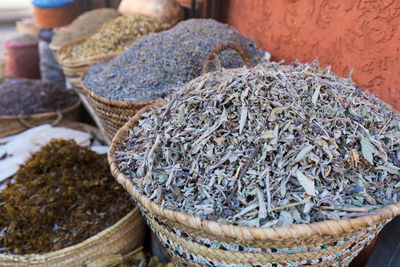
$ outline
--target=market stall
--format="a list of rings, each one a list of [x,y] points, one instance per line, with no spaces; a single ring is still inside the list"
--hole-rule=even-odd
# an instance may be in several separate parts
[[[233,17],[237,2],[224,5],[217,1],[135,0],[112,1],[52,0],[32,0],[34,17],[18,21],[18,34],[6,41],[5,70],[0,79],[0,266],[349,266],[364,266],[381,229],[393,229],[391,222],[400,212],[400,115],[394,108],[353,81],[351,75],[343,77],[317,60],[307,62],[278,60],[273,51],[257,42],[261,36],[249,37],[222,20],[240,23]],[[386,252],[394,257],[396,252]]]

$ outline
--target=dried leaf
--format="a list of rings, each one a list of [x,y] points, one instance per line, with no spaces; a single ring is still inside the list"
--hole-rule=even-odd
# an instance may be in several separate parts
[[[375,152],[375,148],[374,147],[370,142],[369,140],[364,137],[361,137],[361,144],[362,156],[372,165],[374,165],[373,158],[373,153]]]
[[[264,196],[260,189],[257,186],[257,194],[259,206],[259,211],[258,215],[259,219],[263,219],[267,217],[267,211],[264,199]]]
[[[287,226],[293,224],[294,220],[292,216],[289,212],[285,211],[282,211],[280,212],[279,221],[282,226]]]
[[[320,93],[320,90],[321,86],[318,86],[313,94],[312,99],[312,103],[315,104],[316,104]]]
[[[239,125],[239,134],[241,134],[244,128],[246,122],[248,109],[247,108],[246,106],[242,106],[241,111],[241,115]]]
[[[297,179],[301,185],[304,189],[307,194],[311,196],[316,196],[314,181],[309,178],[305,175],[299,170],[296,170],[295,173]]]
[[[223,137],[218,137],[220,138],[214,138],[214,140],[218,146],[222,146],[220,145],[227,139]]]
[[[314,145],[310,145],[306,147],[301,150],[296,157],[294,161],[294,163],[298,162],[304,159],[308,154],[308,153],[312,151],[315,146]]]

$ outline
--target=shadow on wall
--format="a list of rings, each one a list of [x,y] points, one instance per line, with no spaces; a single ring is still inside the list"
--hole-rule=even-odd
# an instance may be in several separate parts
[[[390,0],[357,0],[353,1],[343,0],[249,0],[245,1],[237,0],[221,0],[224,7],[220,19],[230,24],[242,33],[246,34],[263,48],[271,53],[273,60],[285,59],[285,63],[291,63],[297,59],[301,62],[312,62],[316,57],[323,66],[332,65],[332,70],[339,75],[347,77],[353,67],[354,70],[352,78],[358,87],[369,90],[400,111],[400,1]]]

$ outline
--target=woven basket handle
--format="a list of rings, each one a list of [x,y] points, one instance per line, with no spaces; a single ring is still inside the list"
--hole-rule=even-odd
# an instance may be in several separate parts
[[[19,119],[21,123],[22,124],[29,129],[32,128],[36,127],[37,125],[36,126],[31,124],[23,118],[21,114],[19,115]],[[62,120],[63,116],[61,112],[59,111],[55,112],[57,113],[57,117],[51,124],[51,126],[55,126]]]
[[[251,68],[252,66],[249,57],[243,48],[235,44],[231,43],[224,43],[224,44],[216,46],[215,48],[208,53],[205,60],[203,64],[202,73],[204,74],[209,72],[212,61],[216,56],[216,55],[222,51],[230,48],[238,52],[241,57],[244,64],[247,68]]]

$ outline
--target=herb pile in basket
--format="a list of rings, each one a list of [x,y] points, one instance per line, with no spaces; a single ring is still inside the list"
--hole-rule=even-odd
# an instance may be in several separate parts
[[[201,75],[203,63],[209,51],[224,43],[230,43],[242,47],[250,58],[253,64],[258,63],[264,56],[264,51],[256,46],[249,38],[239,33],[229,26],[210,19],[192,19],[181,22],[169,30],[151,34],[135,42],[127,51],[112,59],[99,62],[90,67],[82,83],[100,96],[120,101],[143,102],[165,97],[175,87],[186,83],[196,77]],[[224,67],[229,68],[242,66],[243,62],[237,52],[228,50],[219,53],[219,63]]]
[[[110,53],[124,51],[135,41],[150,33],[164,30],[170,28],[169,23],[164,23],[155,18],[140,14],[132,14],[120,16],[103,24],[101,28],[93,35],[84,41],[59,51],[59,60],[81,60],[89,57],[106,55]]]
[[[60,111],[72,106],[77,103],[79,96],[73,91],[46,81],[19,78],[17,79],[6,79],[0,82],[0,116],[15,115],[30,115],[42,113]]]
[[[83,37],[94,34],[100,28],[104,22],[115,18],[121,15],[118,11],[112,8],[101,8],[88,11],[77,17],[69,26],[63,27],[56,31],[56,33],[52,39],[51,45],[60,47],[71,41],[76,40]]]
[[[156,202],[168,208],[216,221],[247,226],[270,227],[360,216],[376,208],[397,202],[400,188],[400,117],[375,96],[354,86],[350,79],[338,77],[328,69],[302,64],[284,65],[273,62],[260,64],[251,70],[243,68],[211,73],[194,80],[171,97],[167,106],[154,109],[144,114],[138,124],[124,137],[123,149],[115,153],[118,165],[122,172],[130,178],[139,190]]]
[[[44,253],[60,249],[77,244],[111,226],[133,209],[133,205],[129,200],[129,196],[123,189],[112,177],[105,157],[77,144],[73,140],[60,140],[52,141],[31,157],[16,174],[15,181],[9,181],[4,189],[0,193],[0,253],[26,254],[31,253]]]

